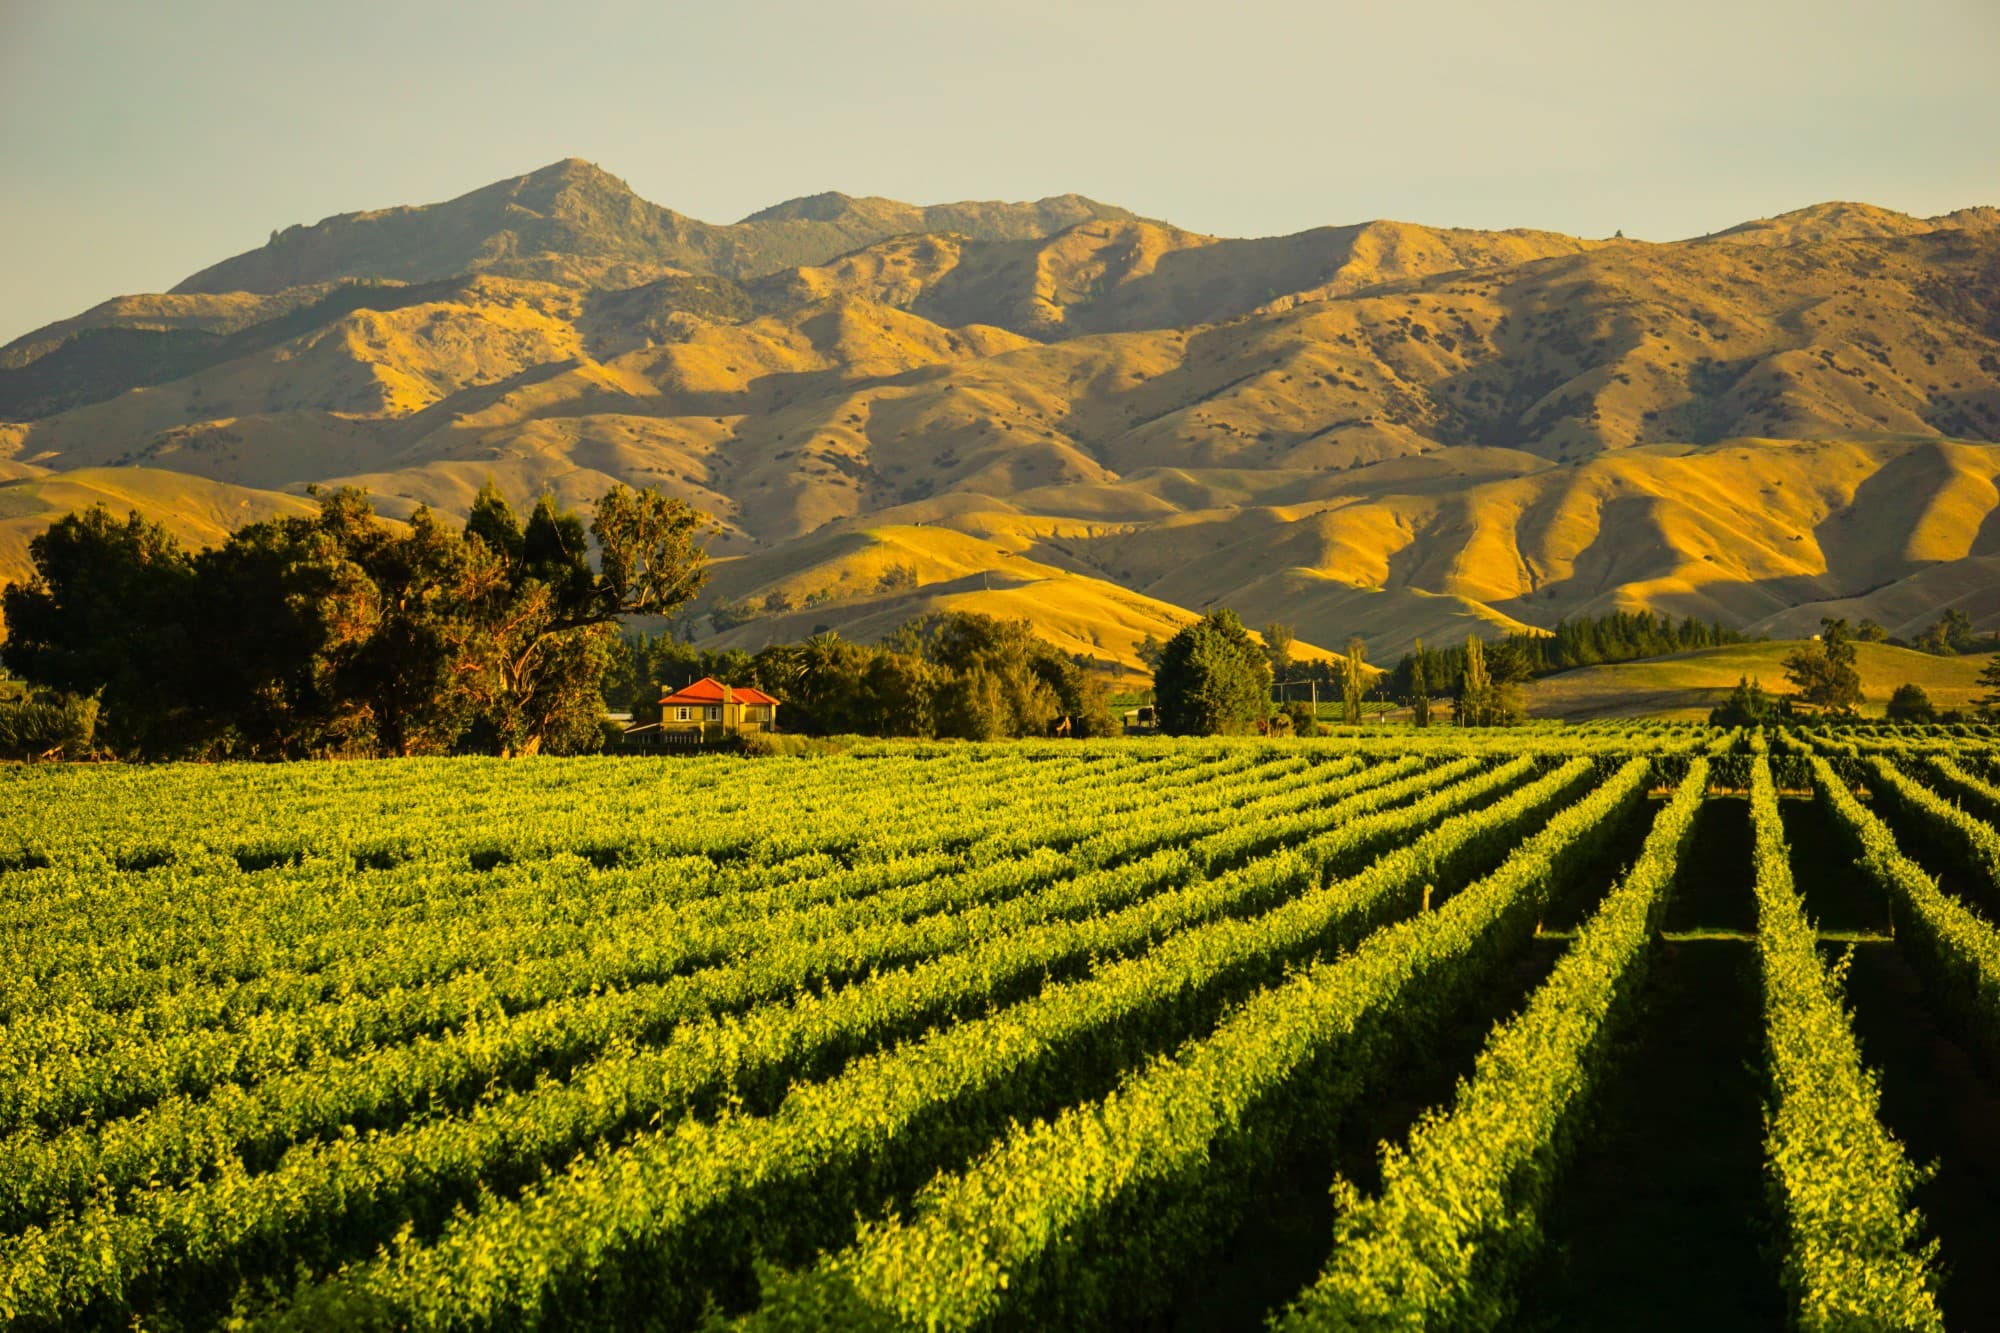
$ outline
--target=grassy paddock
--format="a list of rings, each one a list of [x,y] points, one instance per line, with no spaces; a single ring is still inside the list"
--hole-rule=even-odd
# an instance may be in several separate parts
[[[1704,718],[1744,676],[1760,680],[1768,693],[1788,692],[1782,660],[1799,645],[1792,641],[1733,645],[1566,672],[1529,683],[1525,693],[1528,710],[1533,717],[1575,721],[1620,717]],[[1857,664],[1866,698],[1863,713],[1879,717],[1893,689],[1906,682],[1920,685],[1939,709],[1967,707],[1980,692],[1976,680],[1991,654],[1946,658],[1880,644],[1859,644]]]

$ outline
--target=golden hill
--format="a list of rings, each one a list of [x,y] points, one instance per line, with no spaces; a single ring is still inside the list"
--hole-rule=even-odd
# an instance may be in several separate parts
[[[1202,236],[1078,198],[929,207],[821,194],[718,228],[649,204],[599,169],[572,160],[441,204],[344,216],[287,232],[160,295],[123,297],[0,348],[0,456],[57,475],[135,468],[267,493],[332,481],[366,485],[395,516],[421,503],[461,513],[483,480],[584,504],[616,480],[680,493],[723,521],[714,600],[795,605],[728,632],[745,644],[826,624],[865,635],[915,608],[959,604],[1022,608],[1055,640],[1128,667],[1136,640],[1218,603],[1332,647],[1359,633],[1377,661],[1426,639],[1639,606],[1791,635],[1830,611],[1912,633],[1950,605],[2000,627],[2000,212],[1981,208],[1924,220],[1858,204],[1826,204],[1672,245],[1372,222],[1249,241]],[[889,567],[914,570],[916,587],[868,591]]]

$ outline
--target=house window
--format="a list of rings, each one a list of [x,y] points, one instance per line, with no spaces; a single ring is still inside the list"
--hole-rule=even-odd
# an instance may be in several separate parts
[[[722,707],[713,705],[706,708],[706,719],[710,721],[720,721],[722,716]]]
[[[680,721],[686,721],[690,720],[691,711],[689,707],[685,706],[677,706],[675,712],[675,720]]]

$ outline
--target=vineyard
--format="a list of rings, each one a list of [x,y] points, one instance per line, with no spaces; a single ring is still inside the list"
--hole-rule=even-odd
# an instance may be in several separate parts
[[[13,1329],[1073,1328],[1982,1329],[2000,1320],[2000,890],[2000,731],[1974,727],[1745,733],[1660,723],[1486,732],[1377,727],[1326,740],[877,745],[829,756],[0,770],[0,1320]]]

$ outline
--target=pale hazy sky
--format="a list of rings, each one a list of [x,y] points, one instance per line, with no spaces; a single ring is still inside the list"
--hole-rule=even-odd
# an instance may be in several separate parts
[[[0,342],[122,292],[161,290],[207,264],[262,243],[272,229],[357,209],[440,200],[570,155],[592,159],[659,204],[722,222],[785,198],[830,189],[923,202],[1080,192],[1204,232],[1256,236],[1384,216],[1437,224],[1676,239],[1826,199],[1857,199],[1925,215],[2000,198],[2000,0],[1267,0],[986,0],[562,4],[215,0],[0,0]]]

